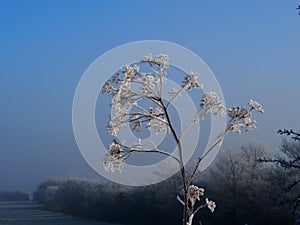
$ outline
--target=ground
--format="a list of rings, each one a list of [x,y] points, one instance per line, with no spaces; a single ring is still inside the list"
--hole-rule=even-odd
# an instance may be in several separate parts
[[[42,225],[40,224],[47,225],[111,225],[113,224],[102,223],[104,222],[91,221],[78,218],[75,218],[71,216],[60,213],[47,211],[43,209],[42,205],[40,205],[34,202],[28,201],[12,201],[10,202],[0,202],[0,225]]]

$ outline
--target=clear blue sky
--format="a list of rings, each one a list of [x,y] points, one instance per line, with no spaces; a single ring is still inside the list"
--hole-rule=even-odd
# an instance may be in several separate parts
[[[48,177],[63,176],[75,176],[98,177],[95,173],[89,168],[80,155],[73,137],[71,118],[72,101],[76,86],[86,68],[99,56],[114,47],[129,42],[148,39],[156,39],[174,42],[189,48],[203,58],[215,73],[223,89],[227,105],[242,104],[250,98],[256,99],[264,105],[266,114],[258,120],[259,130],[243,137],[229,136],[224,143],[228,147],[237,146],[248,141],[261,140],[271,147],[276,147],[280,141],[275,132],[281,127],[300,129],[299,113],[300,77],[299,67],[300,63],[300,18],[297,14],[296,7],[300,1],[271,0],[267,1],[204,1],[200,0],[180,1],[37,1],[0,0],[0,66],[1,70],[0,85],[0,189],[15,189],[32,191],[38,183]]]

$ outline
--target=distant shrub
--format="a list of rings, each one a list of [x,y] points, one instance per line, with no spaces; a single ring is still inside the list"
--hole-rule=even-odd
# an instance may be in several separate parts
[[[97,219],[102,221],[126,223],[136,223],[151,224],[158,221],[165,221],[165,224],[180,224],[177,219],[180,219],[182,211],[175,197],[177,192],[177,188],[166,188],[165,182],[159,185],[155,185],[139,188],[128,187],[110,183],[103,183],[71,178],[73,179],[50,179],[40,184],[34,194],[35,200],[43,204],[50,210],[63,212],[69,214],[80,217]],[[148,218],[146,222],[144,218]],[[177,212],[174,216],[174,211]]]
[[[29,200],[29,196],[28,194],[17,191],[0,191],[0,201],[25,201]]]

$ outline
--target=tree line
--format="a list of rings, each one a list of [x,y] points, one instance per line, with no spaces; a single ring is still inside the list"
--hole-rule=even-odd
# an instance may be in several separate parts
[[[211,197],[218,206],[212,215],[207,208],[202,209],[194,219],[196,223],[200,222],[204,225],[253,225],[263,225],[270,224],[274,225],[289,224],[295,224],[297,209],[292,214],[293,203],[288,199],[293,199],[299,192],[299,188],[295,187],[291,190],[285,191],[286,186],[298,178],[298,171],[285,168],[277,163],[267,163],[260,160],[265,158],[278,157],[288,159],[298,153],[300,149],[299,142],[283,140],[281,144],[280,154],[272,155],[263,144],[251,144],[243,146],[239,149],[223,149],[213,164],[209,169],[197,176],[195,182],[197,186],[205,188],[205,194]],[[50,179],[40,184],[34,195],[36,200],[51,210],[63,212],[76,216],[110,222],[115,222],[123,224],[181,224],[182,208],[176,197],[180,191],[180,176],[179,174],[161,183],[143,187],[129,187],[107,182],[100,182],[75,178],[61,179]]]
[[[19,191],[8,191],[0,190],[0,201],[28,201],[29,199],[29,195],[27,193],[23,193]]]

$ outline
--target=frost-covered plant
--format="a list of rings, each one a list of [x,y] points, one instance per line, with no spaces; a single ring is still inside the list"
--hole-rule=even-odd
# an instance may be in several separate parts
[[[178,201],[184,206],[184,212],[183,225],[192,225],[192,221],[195,214],[202,208],[206,207],[213,213],[216,207],[216,203],[205,198],[205,204],[195,203],[199,202],[204,194],[204,189],[196,186],[192,184],[196,173],[201,162],[215,147],[221,143],[225,135],[229,132],[235,132],[240,134],[243,127],[247,132],[256,128],[256,121],[252,119],[252,111],[264,112],[262,107],[257,101],[249,100],[249,109],[241,107],[233,107],[227,110],[229,118],[228,124],[226,128],[198,160],[189,178],[183,160],[184,149],[182,149],[182,141],[188,129],[195,125],[200,123],[208,114],[220,115],[224,116],[226,111],[224,103],[215,92],[205,92],[199,102],[198,110],[187,127],[183,128],[180,133],[177,133],[172,122],[169,110],[171,103],[184,92],[193,89],[201,89],[205,86],[198,81],[200,74],[195,72],[190,72],[184,79],[180,90],[174,89],[168,90],[169,96],[168,100],[164,99],[162,95],[164,86],[167,80],[167,72],[170,68],[167,55],[161,54],[154,57],[150,54],[141,59],[140,63],[148,65],[151,70],[147,72],[143,72],[138,65],[127,65],[120,69],[122,71],[106,82],[102,89],[102,93],[112,93],[111,105],[113,113],[107,126],[108,132],[115,137],[113,142],[109,147],[108,153],[103,160],[103,166],[108,171],[122,171],[125,162],[134,152],[153,153],[159,153],[171,157],[178,162],[181,173],[184,193],[183,200],[177,195]],[[119,140],[118,135],[119,130],[129,125],[133,131],[141,131],[141,127],[144,125],[149,129],[154,130],[157,134],[161,132],[170,132],[176,142],[178,151],[177,155],[161,150],[153,142],[147,143],[143,143],[139,142],[129,146]],[[139,103],[142,100],[147,100],[152,106],[148,108]]]

